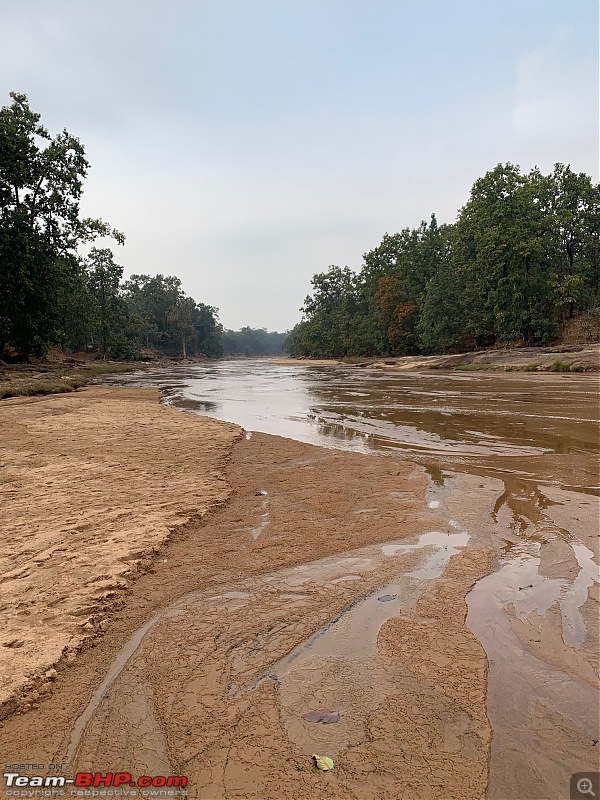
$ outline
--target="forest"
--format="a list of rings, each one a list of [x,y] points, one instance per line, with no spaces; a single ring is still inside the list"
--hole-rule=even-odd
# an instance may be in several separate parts
[[[415,228],[384,235],[380,244],[364,255],[360,271],[334,265],[312,278],[313,293],[304,300],[301,320],[287,335],[262,329],[224,330],[218,319],[218,309],[186,295],[177,276],[135,274],[124,280],[124,270],[107,242],[123,246],[126,237],[102,219],[82,218],[79,205],[89,166],[82,143],[65,130],[52,137],[29,106],[26,94],[11,93],[11,104],[0,109],[0,360],[42,357],[54,346],[67,351],[91,351],[96,357],[127,360],[143,357],[202,357],[277,355],[284,349],[292,356],[312,357],[377,356],[456,351],[507,343],[545,344],[556,338],[564,322],[585,312],[591,319],[600,317],[600,190],[588,176],[560,163],[546,176],[537,168],[524,175],[518,165],[500,164],[474,183],[469,198],[453,224],[438,224],[435,215]]]
[[[346,267],[333,266],[312,278],[313,293],[304,300],[302,320],[291,332],[285,346],[290,355],[313,357],[374,356],[443,353],[497,345],[544,344],[554,341],[565,321],[583,313],[596,320],[600,314],[600,192],[589,176],[575,173],[566,165],[556,164],[551,174],[545,175],[537,168],[524,175],[518,165],[499,164],[474,183],[469,198],[453,224],[438,224],[435,214],[415,228],[384,235],[380,244],[364,255],[362,267],[357,273]]]
[[[113,241],[117,246],[124,244],[125,237],[101,219],[82,218],[79,208],[84,182],[89,166],[82,143],[65,130],[52,138],[40,121],[40,115],[31,110],[26,95],[11,92],[12,103],[0,109],[0,360],[10,353],[16,358],[43,357],[53,345],[69,351],[89,350],[101,358],[134,359],[144,351],[186,357],[198,354],[213,357],[222,354],[221,332],[216,309],[187,297],[176,276],[139,274],[123,281],[123,270],[109,247],[92,246],[96,240]]]

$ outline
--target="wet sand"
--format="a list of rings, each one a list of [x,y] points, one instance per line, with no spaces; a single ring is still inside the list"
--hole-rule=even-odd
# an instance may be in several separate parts
[[[0,740],[5,762],[72,763],[70,768],[188,776],[189,797],[208,798],[484,798],[563,798],[574,767],[593,769],[597,761],[597,579],[589,552],[597,561],[597,497],[544,486],[544,503],[516,498],[501,479],[445,470],[444,481],[428,480],[425,469],[408,461],[325,449],[255,432],[234,444],[227,471],[222,458],[211,476],[230,499],[196,524],[185,526],[144,563],[145,572],[118,593],[121,600],[67,665],[64,659],[31,710],[6,718]],[[198,428],[198,439],[177,439],[178,456],[190,469],[214,432]],[[304,713],[323,708],[339,712],[340,722],[324,725],[303,720]],[[113,390],[88,390],[73,396],[40,400],[38,404],[81,398],[84,408],[98,391],[103,404]],[[318,773],[310,764],[313,751],[335,758],[332,773]],[[151,445],[163,473],[174,456],[158,439]],[[191,424],[205,419],[164,408],[160,411]],[[230,425],[223,429],[233,442],[240,430]],[[535,538],[542,529],[546,538],[542,551]],[[126,446],[140,444],[139,429]],[[584,551],[570,544],[574,532]]]
[[[186,774],[190,797],[254,797],[271,798],[428,796],[431,791],[458,798],[485,796],[490,733],[485,710],[486,659],[483,649],[465,625],[465,593],[490,567],[491,550],[484,546],[463,550],[468,536],[449,527],[444,516],[424,503],[428,482],[424,470],[409,463],[328,450],[272,436],[257,434],[236,444],[225,480],[235,488],[226,505],[164,543],[147,569],[121,593],[125,603],[105,616],[107,624],[67,663],[63,660],[32,707],[5,719],[0,735],[4,762],[70,763],[70,769],[113,770],[122,767],[134,774]],[[329,705],[341,714],[340,723],[324,726],[302,720],[303,713]],[[337,765],[331,774],[316,772],[309,756],[319,751],[333,756]],[[89,390],[76,398],[85,406],[100,398],[107,412],[107,395]],[[160,410],[187,425],[195,421],[170,409]],[[34,416],[42,404],[73,401],[72,396],[39,401]],[[185,451],[196,455],[201,448],[192,438]],[[57,571],[57,585],[73,581]],[[452,577],[443,577],[450,563]]]

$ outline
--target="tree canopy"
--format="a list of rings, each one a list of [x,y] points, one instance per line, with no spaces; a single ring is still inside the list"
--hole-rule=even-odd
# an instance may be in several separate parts
[[[585,311],[600,316],[600,190],[585,173],[574,173],[569,167],[559,163],[548,176],[535,169],[525,176],[517,165],[501,163],[474,183],[468,200],[453,225],[438,225],[435,215],[415,229],[385,235],[379,245],[364,255],[362,268],[357,272],[335,266],[312,277],[313,292],[304,301],[302,321],[293,329],[285,345],[290,354],[314,357],[338,357],[348,355],[401,355],[471,348],[500,342],[542,344],[552,340],[565,320]]]
[[[26,95],[11,92],[12,103],[0,110],[0,360],[8,344],[24,357],[44,355],[52,344],[71,349],[94,348],[102,357],[134,358],[146,348],[184,357],[200,354],[212,357],[222,355],[221,334],[217,308],[197,302],[184,294],[178,277],[135,275],[123,282],[123,270],[109,247],[88,247],[99,237],[111,237],[118,244],[124,244],[124,236],[102,220],[81,217],[80,201],[89,166],[82,143],[65,130],[52,138],[40,121],[40,115],[30,109]],[[80,246],[88,244],[87,254]]]
[[[241,356],[250,357],[279,355],[283,353],[283,344],[287,336],[287,333],[270,332],[263,328],[257,329],[246,326],[237,331],[226,329],[222,334],[223,356]]]

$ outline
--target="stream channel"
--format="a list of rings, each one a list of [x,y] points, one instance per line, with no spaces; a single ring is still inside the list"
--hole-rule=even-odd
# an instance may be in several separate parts
[[[250,438],[254,430],[322,446],[409,460],[422,466],[429,475],[428,504],[446,514],[450,533],[433,533],[399,549],[429,547],[427,560],[417,570],[390,584],[383,596],[367,596],[342,625],[362,625],[362,640],[375,637],[383,621],[400,611],[411,578],[433,579],[442,573],[451,555],[467,545],[473,534],[485,528],[498,553],[493,571],[478,581],[467,596],[467,624],[484,647],[488,658],[488,714],[493,731],[488,798],[547,797],[543,790],[533,788],[568,779],[571,772],[597,769],[599,700],[597,671],[599,558],[598,553],[598,383],[597,376],[483,372],[399,371],[339,366],[280,365],[264,360],[242,360],[152,370],[112,379],[118,384],[160,388],[169,406],[239,424]],[[278,666],[280,673],[318,648],[343,649],[334,626],[305,643],[300,652],[291,652]],[[331,581],[354,580],[361,568],[358,557],[349,561]],[[303,583],[279,576],[292,603]],[[258,538],[268,523],[268,497],[264,497],[262,522],[251,534]],[[240,591],[227,600],[243,605],[248,594]],[[541,707],[547,724],[551,729],[540,734]],[[586,763],[581,763],[581,740],[586,741]],[[378,557],[393,555],[393,547],[381,550]]]

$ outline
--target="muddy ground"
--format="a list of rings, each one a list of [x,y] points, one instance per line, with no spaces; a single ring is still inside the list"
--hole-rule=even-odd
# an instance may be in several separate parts
[[[117,586],[112,613],[104,608],[102,629],[94,630],[68,663],[64,657],[32,706],[6,718],[0,731],[0,750],[5,763],[70,763],[70,769],[126,770],[132,773],[186,775],[190,797],[267,798],[440,796],[462,798],[484,797],[487,780],[490,732],[485,705],[487,667],[484,650],[465,625],[465,595],[475,580],[490,569],[491,548],[455,548],[445,518],[424,503],[427,480],[422,469],[405,462],[326,450],[276,437],[256,434],[235,445],[226,480],[235,488],[226,506],[163,542],[148,571],[126,586]],[[21,423],[61,451],[53,424],[68,414],[64,403],[77,402],[81,427],[73,440],[97,446],[94,471],[116,469],[107,449],[120,446],[145,469],[154,457],[181,464],[161,493],[156,486],[151,494],[158,507],[170,500],[172,486],[185,479],[191,486],[204,475],[204,467],[193,463],[215,434],[201,427],[209,422],[157,406],[164,442],[177,435],[179,419],[203,432],[204,440],[178,441],[179,453],[138,451],[149,431],[114,436],[89,421],[112,411],[124,420],[123,402],[138,403],[100,390],[87,390],[80,394],[3,407],[3,414],[21,414]],[[34,481],[19,488],[22,504],[28,492],[48,525],[62,511],[60,529],[81,513],[81,505],[64,490],[51,508],[39,507],[47,493]],[[78,532],[77,556],[83,556],[86,535],[105,560],[101,571],[109,575],[120,562],[113,543],[98,541],[99,529],[113,519],[109,516]],[[73,571],[58,567],[53,573],[54,589],[79,601],[81,565]],[[324,706],[340,713],[340,722],[326,725],[304,721],[301,715]],[[313,751],[334,758],[336,767],[329,774],[316,771],[310,758]],[[35,634],[45,654],[51,626],[41,618]],[[127,643],[132,634],[152,620],[139,648]],[[58,606],[52,617],[69,619],[70,606]],[[223,498],[223,486],[215,469],[216,497]],[[234,426],[223,426],[223,438],[235,439]],[[438,532],[431,540],[415,545],[426,532]],[[82,464],[75,462],[71,479],[81,474]],[[34,585],[24,595],[37,597]],[[114,472],[118,484],[128,477]]]
[[[0,418],[12,439],[12,535],[4,540],[27,565],[26,582],[51,569],[52,584],[7,582],[3,613],[38,647],[2,648],[0,656],[32,653],[31,670],[48,667],[46,642],[68,642],[54,672],[19,695],[19,707],[6,705],[0,740],[3,764],[62,764],[70,776],[78,770],[186,777],[191,798],[323,798],[563,798],[572,766],[594,764],[593,719],[597,686],[597,590],[580,608],[589,636],[580,649],[566,648],[562,620],[528,609],[525,581],[515,574],[512,613],[491,613],[486,598],[512,584],[510,575],[498,585],[495,572],[503,548],[527,546],[526,541],[499,538],[493,513],[503,482],[473,475],[455,475],[436,496],[423,468],[406,461],[324,449],[266,434],[242,435],[238,427],[158,406],[155,394],[136,390],[87,389],[72,395],[2,404]],[[563,492],[551,510],[560,529],[573,529],[574,520],[593,547],[596,506],[570,507]],[[574,571],[572,556],[557,538],[551,560],[541,566],[550,580]],[[88,589],[91,568],[119,577],[104,596]],[[68,612],[82,603],[92,624],[82,637]],[[326,724],[304,720],[305,714],[322,709],[339,714],[339,720]],[[334,769],[323,774],[312,765],[312,753],[333,757]],[[42,532],[64,533],[67,550],[52,550]],[[36,603],[35,628],[22,611],[30,598]],[[85,528],[80,519],[92,499],[94,525]],[[62,598],[49,618],[46,599],[51,590]],[[511,666],[532,662],[528,683]],[[528,702],[541,683],[547,688],[543,701]],[[65,570],[62,554],[85,561]]]

